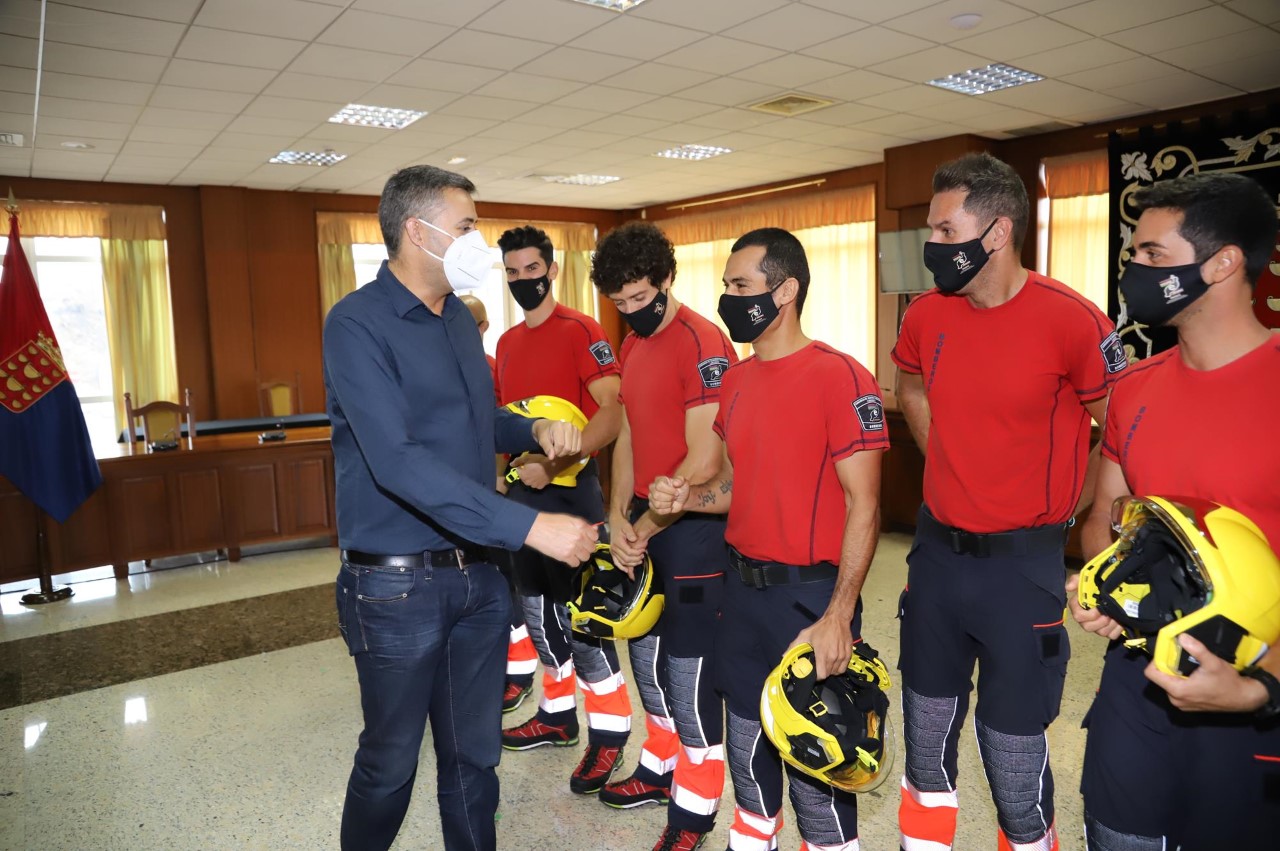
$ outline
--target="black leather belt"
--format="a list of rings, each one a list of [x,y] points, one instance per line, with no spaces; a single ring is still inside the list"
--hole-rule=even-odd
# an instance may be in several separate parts
[[[1075,522],[994,533],[976,533],[942,524],[926,508],[922,508],[918,517],[918,532],[950,548],[953,553],[981,558],[992,557],[1013,557],[1050,554],[1062,550],[1066,541],[1067,529]]]
[[[351,550],[342,550],[341,557],[344,562],[359,566],[393,568],[420,569],[427,567],[451,567],[462,568],[470,564],[491,561],[490,555],[483,549],[465,549],[459,548],[424,552],[405,555],[392,555],[372,554]]]
[[[759,561],[745,556],[730,546],[729,551],[730,561],[744,584],[760,589],[771,586],[808,583],[834,580],[838,573],[838,566],[825,562],[812,565],[799,566],[780,563]]]

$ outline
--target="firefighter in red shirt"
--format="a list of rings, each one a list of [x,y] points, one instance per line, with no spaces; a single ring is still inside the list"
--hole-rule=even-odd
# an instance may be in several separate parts
[[[967,712],[976,659],[981,659],[975,714],[977,740],[997,813],[999,849],[1050,851],[1058,848],[1046,730],[1058,713],[1070,648],[1063,620],[1066,530],[1078,508],[1086,476],[1091,417],[1102,422],[1109,384],[1127,363],[1111,322],[1093,304],[1061,283],[1022,268],[1019,254],[1028,218],[1027,190],[1012,168],[987,154],[972,154],[941,166],[934,175],[924,259],[938,286],[910,303],[894,350],[899,401],[916,442],[925,455],[924,498],[908,563],[908,582],[899,604],[905,759],[899,814],[900,842],[905,851],[950,849],[957,824],[957,740]]]
[[[1258,183],[1239,174],[1201,173],[1159,183],[1135,194],[1132,203],[1141,214],[1133,238],[1134,253],[1119,283],[1129,318],[1149,326],[1170,325],[1177,329],[1178,346],[1134,365],[1115,385],[1108,410],[1094,506],[1082,532],[1085,554],[1094,556],[1110,545],[1113,500],[1131,494],[1197,498],[1234,508],[1259,526],[1274,551],[1280,546],[1280,458],[1273,446],[1280,415],[1280,337],[1257,321],[1251,306],[1255,286],[1277,243],[1276,205]],[[1076,599],[1077,576],[1066,584],[1074,617],[1088,630],[1110,637],[1099,690],[1085,721],[1088,734],[1082,782],[1089,851],[1218,851],[1270,851],[1280,840],[1280,653],[1273,647],[1252,671],[1242,675],[1188,634],[1178,639],[1201,665],[1186,679],[1158,671],[1150,658],[1117,642],[1121,627],[1095,610],[1081,610]],[[1226,435],[1206,434],[1206,412],[1229,427]]]
[[[738,359],[729,340],[713,323],[678,302],[671,290],[676,270],[674,247],[654,224],[634,222],[612,231],[601,240],[593,257],[592,278],[601,293],[612,300],[631,330],[621,346],[623,424],[614,448],[610,521],[613,561],[624,569],[635,568],[647,550],[664,585],[665,606],[657,626],[645,638],[629,641],[629,651],[646,716],[648,735],[635,773],[624,781],[608,784],[600,793],[601,802],[621,808],[668,800],[668,825],[654,848],[666,851],[691,851],[712,830],[724,780],[723,705],[712,682],[714,632],[728,563],[723,518],[709,515],[659,516],[648,508],[648,484],[659,476],[678,476],[702,484],[719,470],[723,448],[713,429],[724,371]]]
[[[742,851],[774,850],[782,823],[783,764],[777,750],[761,739],[760,702],[765,679],[790,647],[805,641],[813,646],[820,679],[846,667],[861,631],[860,592],[878,540],[881,461],[888,439],[879,389],[871,373],[855,359],[803,334],[799,318],[811,282],[803,245],[788,231],[769,227],[748,233],[735,242],[725,273],[719,313],[735,342],[752,342],[755,355],[730,368],[723,377],[715,429],[725,442],[726,455],[715,478],[696,486],[686,476],[658,477],[649,488],[651,508],[659,514],[688,511],[728,515],[726,539],[732,549],[715,647],[717,684],[727,708],[727,758],[737,804],[728,847]],[[858,851],[857,798],[788,766],[789,791],[804,846],[811,851]]]
[[[478,331],[483,339],[490,326],[485,305],[480,299],[473,295],[465,294],[458,297],[471,313],[476,323]],[[495,388],[495,403],[501,404],[496,360],[493,356],[486,353],[485,357],[489,365]]]
[[[600,324],[587,315],[557,303],[551,289],[558,272],[550,238],[538,228],[527,226],[506,231],[499,239],[511,293],[525,313],[525,321],[507,330],[499,340],[496,356],[501,400],[504,404],[537,395],[553,395],[575,404],[587,417],[580,456],[549,461],[544,456],[528,454],[510,462],[519,479],[510,485],[507,497],[532,507],[556,505],[559,510],[598,524],[604,520],[603,494],[594,458],[577,474],[574,486],[557,485],[551,481],[576,462],[610,444],[618,434],[622,411],[617,401],[620,371]],[[528,630],[544,667],[543,692],[537,712],[528,722],[503,731],[503,747],[520,751],[545,745],[570,746],[579,741],[575,694],[578,677],[583,683],[588,724],[588,747],[570,779],[570,790],[584,795],[597,793],[615,769],[630,731],[631,706],[614,643],[570,632],[566,604],[571,597],[571,571],[526,547],[512,556],[513,573]]]

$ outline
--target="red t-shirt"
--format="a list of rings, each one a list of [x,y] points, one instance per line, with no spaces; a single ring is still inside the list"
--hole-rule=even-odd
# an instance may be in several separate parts
[[[1109,400],[1102,451],[1104,456],[1120,465],[1131,492],[1141,496],[1196,497],[1226,505],[1244,514],[1262,529],[1273,549],[1280,553],[1280,453],[1276,447],[1276,427],[1280,417],[1280,335],[1229,364],[1207,372],[1188,368],[1174,348],[1134,365],[1117,382]]]
[[[506,404],[536,395],[551,395],[573,402],[589,420],[599,408],[587,388],[601,377],[618,375],[619,371],[612,349],[600,325],[591,317],[557,303],[551,315],[535,329],[523,322],[507,330],[498,341],[496,360],[501,404]]]
[[[1091,419],[1083,404],[1105,397],[1114,378],[1128,364],[1112,322],[1092,303],[1058,281],[1033,273],[1011,301],[990,309],[976,309],[966,298],[932,291],[911,301],[891,357],[903,371],[922,375],[931,414],[924,478],[924,501],[941,522],[974,532],[994,532],[1068,522],[1083,489]]]
[[[845,496],[835,470],[835,463],[860,451],[888,449],[889,443],[880,390],[870,372],[852,357],[816,341],[786,357],[765,362],[753,356],[732,367],[724,375],[715,429],[725,441],[734,472],[733,496],[725,535],[728,543],[750,558],[796,565],[839,563],[846,516]]]
[[[635,495],[647,498],[649,486],[656,477],[672,475],[688,453],[685,437],[685,412],[691,408],[719,402],[722,374],[738,360],[731,343],[718,326],[681,304],[670,325],[648,338],[631,333],[624,339],[621,350],[622,372],[620,400],[625,406],[631,437]]]
[[[487,354],[485,356],[490,368],[495,390],[495,403],[500,406],[502,404],[498,378],[497,363],[495,357]]]

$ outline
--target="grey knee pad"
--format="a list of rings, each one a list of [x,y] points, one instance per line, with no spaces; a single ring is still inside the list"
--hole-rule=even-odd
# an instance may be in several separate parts
[[[528,633],[541,662],[546,667],[558,670],[565,660],[557,660],[553,657],[548,643],[544,621],[543,596],[521,596],[520,600]]]
[[[778,810],[778,804],[767,809],[762,789],[754,775],[753,762],[758,749],[771,747],[770,743],[764,740],[762,729],[758,720],[746,719],[727,710],[726,759],[732,780],[736,800],[738,805],[753,813],[769,816]]]
[[[620,670],[616,663],[616,654],[612,662],[603,647],[612,645],[611,640],[597,639],[572,631],[570,617],[566,605],[557,603],[555,607],[556,614],[570,646],[574,666],[580,679],[588,683],[597,683],[609,678]]]
[[[958,737],[957,730],[962,721],[959,698],[925,697],[903,687],[904,736],[906,747],[905,773],[908,780],[917,790],[925,792],[954,792],[956,777],[946,769],[945,758],[949,740],[954,748]]]
[[[633,675],[645,712],[652,716],[671,717],[671,711],[667,704],[667,696],[664,691],[658,674],[657,663],[661,646],[661,636],[650,634],[638,639],[633,639],[628,642],[628,649]]]
[[[698,689],[711,688],[708,672],[703,669],[705,661],[702,657],[681,658],[668,657],[668,680],[672,714],[681,743],[690,747],[705,748],[709,746],[702,721],[699,715]]]
[[[988,779],[1000,826],[1011,842],[1030,843],[1042,838],[1054,823],[1053,780],[1048,760],[1047,739],[1045,735],[1023,736],[1005,734],[991,729],[974,719],[981,759]]]
[[[1098,822],[1086,811],[1084,816],[1086,845],[1088,851],[1177,851],[1173,847],[1169,846],[1165,837],[1146,837],[1123,833],[1112,829]]]
[[[842,846],[857,837],[856,796],[847,794],[838,802],[833,787],[816,781],[810,782],[799,780],[791,773],[789,785],[789,796],[795,811],[798,831],[809,845],[830,846]]]

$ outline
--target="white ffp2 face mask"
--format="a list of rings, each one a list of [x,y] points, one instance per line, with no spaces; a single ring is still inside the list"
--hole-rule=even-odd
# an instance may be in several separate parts
[[[486,277],[497,261],[495,253],[485,242],[482,234],[477,230],[471,230],[461,237],[457,237],[427,221],[418,218],[417,221],[448,236],[453,240],[443,257],[437,256],[424,247],[418,246],[428,255],[442,262],[446,277],[455,292],[476,289],[482,286]]]

